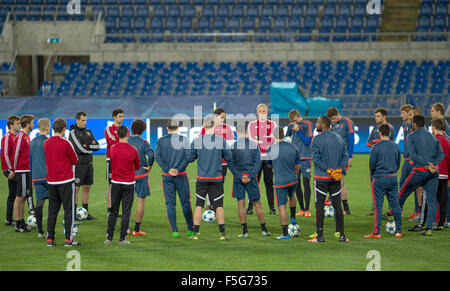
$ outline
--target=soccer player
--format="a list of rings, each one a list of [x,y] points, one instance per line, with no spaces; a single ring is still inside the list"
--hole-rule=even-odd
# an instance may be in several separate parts
[[[44,142],[47,140],[50,133],[51,123],[49,119],[43,118],[38,121],[39,135],[34,138],[30,143],[30,151],[31,173],[33,185],[36,197],[36,218],[38,234],[38,238],[45,238],[42,225],[43,209],[44,203],[48,196],[47,172],[44,148]]]
[[[204,120],[203,125],[205,129],[205,134],[192,141],[187,160],[190,163],[197,160],[196,205],[194,213],[194,233],[191,239],[198,240],[199,238],[198,234],[202,217],[202,211],[205,201],[207,193],[212,205],[216,211],[216,215],[220,233],[219,240],[228,240],[225,231],[225,218],[223,204],[224,191],[223,186],[223,178],[221,166],[221,162],[223,157],[228,163],[232,162],[231,152],[227,147],[226,141],[222,138],[214,134],[214,119],[208,116]]]
[[[276,122],[268,119],[268,106],[265,104],[259,104],[256,109],[258,119],[249,123],[248,128],[248,134],[250,139],[258,144],[261,152],[261,157],[262,161],[260,170],[259,170],[257,178],[259,183],[260,178],[262,173],[264,173],[264,184],[265,184],[267,200],[270,208],[269,214],[277,215],[274,204],[273,174],[272,168],[268,167],[266,161],[266,149],[274,143],[274,139],[272,133],[273,129],[277,126]],[[247,214],[252,214],[252,204],[250,200],[247,209]]]
[[[112,167],[110,159],[110,148],[115,144],[119,142],[119,139],[117,135],[117,130],[119,126],[123,123],[124,117],[124,111],[119,108],[112,111],[113,124],[108,125],[105,129],[104,134],[107,144],[106,162],[107,174],[108,185],[107,200],[108,213],[110,212],[111,204],[111,187],[112,171]]]
[[[376,124],[371,132],[371,133],[367,141],[367,146],[370,147],[382,140],[379,134],[378,127],[382,125],[382,124],[386,124],[389,126],[390,130],[390,134],[389,139],[393,141],[394,140],[395,132],[393,126],[386,121],[386,118],[388,113],[386,109],[384,108],[378,108],[374,110],[374,116]]]
[[[14,204],[16,197],[16,185],[14,172],[13,167],[14,153],[13,148],[17,133],[20,131],[20,117],[14,115],[10,115],[7,120],[7,126],[9,130],[1,139],[1,150],[2,148],[1,159],[2,171],[5,176],[8,180],[8,196],[6,206],[6,218],[4,223],[6,227],[7,226],[15,225],[15,221],[13,221],[13,214]]]
[[[291,224],[296,224],[295,216],[296,214],[296,200],[295,195],[301,163],[298,149],[293,145],[284,141],[284,133],[283,128],[277,126],[273,131],[277,143],[271,146],[267,150],[267,162],[269,167],[273,167],[274,177],[274,189],[278,207],[281,226],[282,228],[282,235],[278,236],[277,239],[290,239],[288,232],[289,219],[287,213],[287,205],[289,202],[290,214],[290,220]]]
[[[352,166],[352,159],[354,148],[354,140],[355,142],[354,133],[354,128],[353,121],[350,119],[341,115],[335,106],[328,109],[327,116],[333,121],[331,128],[332,131],[341,136],[348,151],[348,163],[345,169],[345,173],[348,174],[348,168]],[[345,214],[351,214],[348,203],[348,195],[344,180],[345,178],[341,179],[342,187],[342,203],[344,208]]]
[[[346,173],[346,169],[348,164],[348,151],[344,141],[341,137],[330,130],[332,120],[326,116],[322,116],[317,120],[316,127],[319,134],[313,138],[311,145],[311,150],[314,167],[314,186],[316,206],[316,235],[308,242],[326,242],[323,235],[324,213],[325,200],[328,192],[330,193],[331,201],[335,211],[336,232],[340,237],[339,242],[349,242],[344,233],[344,216],[341,205],[341,191],[342,187],[341,180]]]
[[[299,202],[300,208],[299,212],[295,215],[299,216],[312,217],[309,210],[311,193],[310,181],[311,175],[311,159],[310,146],[313,135],[313,128],[311,122],[303,119],[298,110],[293,109],[289,112],[288,117],[291,122],[288,126],[286,136],[290,136],[292,138],[292,142],[297,148],[300,154],[301,166],[298,178],[298,182],[296,192],[297,198]],[[301,176],[303,176],[304,200],[303,199],[303,192],[301,186]]]
[[[222,108],[216,108],[213,112],[214,120],[215,124],[214,131],[215,134],[225,139],[227,143],[231,143],[235,138],[233,131],[229,125],[225,123],[226,115],[226,111]],[[222,174],[224,181],[227,173],[227,162],[222,158]],[[214,210],[210,203],[209,196],[207,196],[206,203],[207,204],[206,209]],[[205,134],[205,128],[202,128],[200,135]]]
[[[382,140],[379,134],[378,127],[382,125],[383,124],[387,124],[390,128],[390,135],[389,137],[393,142],[395,133],[393,126],[386,121],[387,114],[388,114],[386,109],[384,108],[378,108],[374,110],[374,116],[376,124],[372,130],[368,138],[366,145],[371,148],[372,146]],[[369,215],[373,215],[374,211],[374,205],[372,205],[372,210],[367,213]]]
[[[412,122],[413,112],[414,112],[413,108],[410,104],[406,104],[400,107],[402,121],[403,121],[402,127],[404,140],[403,145],[403,157],[404,161],[402,166],[399,187],[401,187],[410,173],[411,171],[411,167],[407,147],[407,141],[409,134],[413,132]],[[408,215],[408,219],[412,219],[417,218],[419,205],[417,199],[417,190],[415,193],[415,209],[413,213],[409,217]]]
[[[264,212],[260,200],[260,191],[257,179],[257,174],[260,168],[261,160],[258,145],[246,137],[246,128],[243,124],[237,126],[236,131],[239,139],[231,146],[232,162],[229,167],[234,176],[232,196],[237,199],[238,209],[238,214],[243,232],[237,236],[241,238],[248,238],[248,230],[245,209],[245,192],[247,192],[249,199],[255,207],[256,213],[261,226],[263,236],[270,236],[271,234],[267,229],[265,222]]]
[[[438,184],[439,171],[437,167],[445,156],[437,138],[424,129],[425,123],[425,119],[423,115],[415,115],[413,118],[413,124],[414,132],[409,135],[407,143],[409,157],[412,162],[412,171],[400,189],[399,196],[400,207],[402,208],[407,198],[417,187],[422,186],[424,190],[428,206],[427,224],[422,234],[430,237],[433,222],[436,215],[437,206],[436,195]],[[410,231],[420,231],[421,227],[417,225]]]
[[[111,208],[108,217],[107,237],[104,243],[108,245],[112,244],[113,237],[119,210],[120,204],[122,204],[122,217],[119,242],[119,245],[128,245],[131,243],[126,239],[132,207],[134,199],[135,185],[135,171],[140,170],[140,161],[139,154],[136,148],[129,144],[128,145],[129,132],[128,128],[124,126],[119,126],[117,129],[117,135],[119,139],[119,143],[113,145],[110,149],[110,156],[112,167],[111,194]]]
[[[54,135],[44,142],[44,148],[47,173],[48,193],[49,201],[47,231],[47,246],[51,247],[55,246],[55,228],[59,211],[62,203],[64,210],[65,246],[68,247],[83,245],[73,239],[72,230],[74,223],[74,211],[75,182],[74,166],[79,162],[75,151],[72,145],[64,136],[67,126],[65,119],[56,119],[53,124]]]
[[[438,140],[443,150],[445,156],[443,160],[439,163],[439,174],[437,194],[437,199],[439,207],[439,217],[438,224],[432,230],[443,230],[447,212],[448,196],[447,192],[450,169],[450,141],[446,138],[445,133],[446,127],[446,123],[443,118],[434,118],[432,121],[432,131],[435,136]],[[426,202],[425,200],[422,203],[423,206]],[[424,223],[419,223],[423,226]]]
[[[13,168],[16,185],[16,197],[14,205],[14,213],[16,220],[16,232],[27,232],[29,231],[24,221],[24,211],[25,203],[28,199],[29,214],[35,214],[34,210],[32,192],[32,182],[30,170],[29,149],[30,138],[29,135],[34,126],[34,117],[31,115],[23,115],[20,119],[20,124],[22,128],[14,142],[13,151]]]
[[[450,128],[449,123],[445,120],[444,116],[445,108],[443,104],[441,103],[434,103],[431,108],[431,111],[430,111],[432,119],[438,118],[443,119],[443,120],[445,124],[446,125],[444,135],[448,138],[446,139],[450,139]]]
[[[137,205],[135,222],[135,226],[132,235],[135,236],[143,236],[147,234],[139,229],[143,220],[145,206],[145,198],[151,195],[148,179],[149,174],[153,165],[154,159],[154,153],[148,141],[144,140],[141,136],[147,127],[145,121],[138,119],[133,121],[131,126],[132,136],[128,139],[128,143],[136,148],[138,152],[140,160],[140,168],[135,173],[135,191],[137,195]]]
[[[76,187],[75,202],[75,209],[77,209],[78,193],[82,186],[82,205],[88,212],[87,220],[92,220],[97,219],[90,214],[88,209],[90,189],[94,179],[93,157],[92,155],[93,151],[98,151],[100,147],[91,130],[86,127],[87,119],[87,114],[83,112],[78,112],[75,117],[76,121],[76,124],[71,125],[70,130],[69,140],[72,144],[77,154],[79,163],[75,167],[75,183]]]
[[[381,237],[380,233],[380,229],[382,218],[382,213],[384,198],[385,194],[392,209],[395,221],[395,237],[402,237],[401,228],[401,210],[399,205],[398,194],[397,172],[400,166],[401,158],[399,146],[390,139],[391,133],[389,124],[385,123],[380,125],[379,125],[377,130],[379,134],[380,140],[372,146],[370,156],[369,165],[372,182],[372,190],[373,202],[375,207],[374,222],[374,231],[370,234],[363,237],[366,238],[373,238],[377,239]]]
[[[186,170],[187,162],[187,155],[190,148],[189,140],[185,137],[178,134],[179,124],[174,120],[170,120],[167,125],[168,134],[160,138],[156,145],[154,157],[156,161],[162,170],[162,184],[166,207],[173,238],[179,237],[178,228],[176,218],[176,193],[178,193],[183,213],[187,227],[187,234],[190,238],[193,234],[193,217],[190,199],[190,189],[189,182]]]

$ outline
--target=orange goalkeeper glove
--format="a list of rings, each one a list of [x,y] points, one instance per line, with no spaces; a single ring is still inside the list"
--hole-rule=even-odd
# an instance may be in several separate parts
[[[338,181],[343,178],[342,169],[338,168],[339,169],[328,169],[327,172],[333,180]]]

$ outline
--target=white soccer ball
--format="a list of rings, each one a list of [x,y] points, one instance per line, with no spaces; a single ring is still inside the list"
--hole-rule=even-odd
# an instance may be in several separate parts
[[[80,220],[85,220],[87,218],[88,214],[87,210],[85,208],[81,207],[80,207],[76,209],[76,217]]]
[[[298,237],[301,231],[300,226],[297,224],[293,225],[295,224],[289,224],[288,227],[288,232],[289,236],[294,237]]]
[[[28,217],[26,222],[27,224],[30,228],[35,228],[37,227],[37,223],[35,215],[31,215],[29,216]]]
[[[328,205],[324,207],[324,215],[327,217],[334,217],[335,213],[333,206],[329,205]]]
[[[292,137],[288,136],[285,136],[284,139],[285,142],[291,143],[292,141]]]
[[[394,234],[396,230],[395,221],[388,221],[386,224],[385,229],[386,233],[390,234]]]
[[[72,229],[72,237],[74,237],[78,235],[78,228],[74,226]],[[65,236],[65,229],[63,229],[63,232]]]
[[[205,210],[202,215],[203,221],[208,222],[214,222],[216,218],[216,215],[214,211],[210,210]]]

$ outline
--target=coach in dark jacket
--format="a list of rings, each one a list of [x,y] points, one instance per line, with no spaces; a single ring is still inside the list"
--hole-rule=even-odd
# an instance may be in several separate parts
[[[95,138],[90,129],[86,128],[87,116],[85,112],[78,112],[76,115],[76,124],[71,125],[70,130],[69,140],[72,144],[78,157],[78,163],[75,168],[75,183],[76,187],[75,208],[76,209],[78,194],[81,185],[83,186],[82,199],[82,205],[88,212],[89,195],[90,187],[93,183],[93,169],[92,160],[93,162],[92,152],[100,150],[100,146],[98,142]],[[87,220],[96,219],[89,214]]]

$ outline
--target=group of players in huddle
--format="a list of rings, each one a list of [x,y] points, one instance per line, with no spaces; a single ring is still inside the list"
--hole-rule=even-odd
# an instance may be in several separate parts
[[[256,107],[257,119],[246,126],[244,122],[236,126],[236,138],[230,126],[225,123],[226,111],[218,107],[211,116],[205,117],[200,135],[191,142],[185,136],[178,134],[180,122],[173,118],[167,125],[168,134],[158,139],[155,151],[141,136],[146,129],[146,123],[138,119],[132,122],[131,131],[123,125],[124,111],[118,108],[112,112],[113,122],[105,129],[108,189],[108,218],[105,244],[112,244],[117,217],[121,217],[119,245],[129,245],[126,235],[141,236],[147,235],[140,228],[144,216],[145,200],[150,194],[148,177],[155,160],[162,170],[162,185],[172,237],[180,237],[176,219],[176,198],[178,192],[187,228],[188,239],[198,240],[204,206],[215,211],[219,228],[219,240],[228,240],[225,230],[224,197],[224,181],[228,168],[233,175],[233,196],[238,202],[238,212],[242,229],[241,238],[248,238],[246,216],[252,214],[254,205],[263,236],[272,236],[267,228],[260,198],[259,180],[263,174],[270,214],[279,215],[282,233],[277,239],[290,239],[288,224],[297,224],[296,216],[310,217],[311,178],[313,178],[316,230],[308,242],[323,242],[324,206],[331,204],[335,210],[336,236],[340,242],[348,242],[344,229],[344,215],[351,215],[344,179],[352,165],[354,141],[354,128],[352,120],[340,114],[336,107],[330,107],[326,116],[319,117],[315,125],[318,135],[313,135],[313,127],[295,108],[289,112],[289,124],[286,132],[268,117],[268,106],[262,103]],[[1,140],[1,157],[2,171],[7,178],[9,189],[5,225],[15,225],[16,232],[30,232],[24,220],[25,205],[28,200],[28,212],[36,215],[39,238],[47,238],[47,246],[54,246],[56,220],[61,204],[64,210],[65,246],[83,245],[74,239],[72,230],[76,221],[75,212],[79,189],[82,189],[82,205],[88,212],[90,187],[93,183],[92,152],[100,149],[98,141],[86,126],[87,114],[78,111],[75,124],[71,126],[69,135],[66,139],[67,122],[57,118],[53,123],[54,135],[48,139],[51,127],[50,120],[43,118],[38,121],[39,135],[31,141],[29,135],[35,126],[33,115],[10,116],[7,121],[8,131]],[[403,121],[404,149],[400,184],[396,181],[401,162],[400,147],[393,142],[394,129],[386,120],[387,112],[383,107],[374,111],[376,124],[367,142],[371,150],[369,162],[373,207],[366,215],[374,215],[374,231],[365,238],[380,238],[381,218],[393,216],[396,224],[395,237],[402,237],[401,226],[402,209],[407,197],[415,191],[415,212],[407,218],[418,219],[418,224],[410,231],[422,231],[423,235],[431,236],[431,230],[441,230],[448,225],[448,176],[450,164],[450,128],[443,117],[445,107],[440,102],[432,105],[432,134],[425,129],[425,119],[419,108],[404,104],[400,109]],[[185,167],[197,160],[196,203],[192,211],[189,183]],[[42,212],[45,199],[49,199],[47,232],[45,236],[42,224]],[[137,196],[136,223],[131,233],[129,227],[135,192]],[[384,196],[388,198],[390,210],[386,215],[382,214]],[[245,210],[245,195],[247,191],[249,204]],[[296,213],[297,199],[301,210]],[[33,188],[37,202],[34,207]],[[97,219],[89,214],[87,220]],[[122,204],[122,215],[118,213]]]

